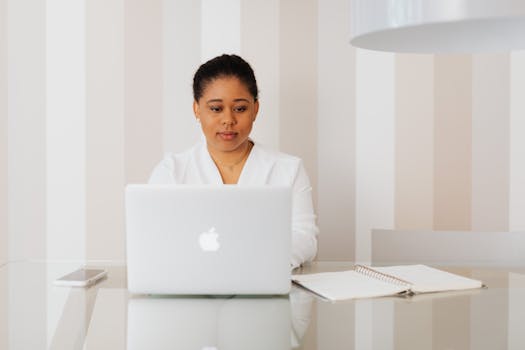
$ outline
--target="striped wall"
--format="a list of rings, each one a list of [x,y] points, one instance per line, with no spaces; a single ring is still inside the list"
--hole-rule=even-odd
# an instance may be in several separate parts
[[[190,0],[163,0],[162,21],[163,42],[162,46],[163,54],[162,58],[163,80],[163,114],[162,119],[163,141],[163,149],[180,151],[186,148],[190,144],[194,144],[199,138],[198,124],[194,122],[192,106],[188,101],[192,101],[192,94],[190,86],[195,68],[201,63],[201,50],[199,45],[201,36],[201,8],[200,1]]]
[[[317,212],[322,233],[319,243],[319,257],[324,259],[354,260],[355,239],[356,188],[355,184],[356,148],[355,136],[356,130],[356,51],[347,43],[349,36],[348,16],[351,4],[347,1],[334,1],[331,6],[318,5],[318,26],[317,109],[316,113],[317,125],[317,144],[318,180],[316,185],[318,193]]]
[[[451,230],[455,228],[459,230],[469,230],[471,225],[472,157],[472,61],[470,56],[446,56],[444,57],[436,57],[434,67],[435,85],[434,104],[434,143],[433,154],[428,156],[434,156],[434,227],[439,230]]]
[[[86,80],[85,5],[83,0],[46,0],[45,33],[45,61],[46,65],[45,106],[45,126],[43,130],[45,139],[45,168],[46,172],[45,203],[46,236],[47,246],[45,256],[49,258],[85,259],[86,221],[86,137]]]
[[[282,151],[297,155],[302,158],[307,169],[311,181],[317,184],[317,146],[318,142],[317,127],[317,52],[318,48],[317,25],[317,15],[318,9],[316,0],[289,0],[280,2],[279,17],[279,95],[279,141],[277,145]],[[314,200],[318,192],[314,189]]]
[[[480,55],[472,57],[472,168],[471,172],[472,180],[471,216],[472,220],[471,229],[476,230],[505,231],[509,230],[509,188],[510,168],[509,164],[510,152],[510,126],[509,112],[510,106],[510,58],[508,54],[492,55]]]
[[[510,123],[510,154],[509,194],[509,228],[511,231],[522,230],[525,228],[525,162],[522,160],[525,159],[525,127],[525,100],[522,95],[525,90],[525,52],[513,52],[510,56]]]
[[[123,189],[127,183],[146,181],[150,171],[166,151],[182,151],[201,137],[191,111],[191,78],[199,63],[222,52],[239,53],[253,64],[260,84],[261,106],[253,136],[259,142],[302,157],[312,181],[320,228],[318,259],[367,261],[370,257],[370,229],[375,228],[409,230],[525,231],[525,98],[525,54],[521,52],[471,55],[417,55],[382,53],[356,49],[348,45],[350,12],[348,0],[270,0],[125,0],[0,0],[0,262],[9,259],[109,260],[120,262],[125,260]]]
[[[395,152],[395,183],[396,193],[401,195],[396,195],[394,204],[395,226],[413,229],[429,228],[433,227],[434,220],[434,164],[432,155],[434,148],[434,57],[430,55],[405,55],[401,54],[396,56],[395,69],[396,73],[395,86],[395,125],[394,136],[396,141]]]
[[[357,50],[356,57],[356,124],[355,135],[356,151],[356,193],[355,200],[356,204],[355,219],[355,260],[360,261],[367,261],[371,253],[370,231],[373,227],[392,227],[394,223],[394,162],[395,140],[394,135],[395,117],[394,113],[395,101],[394,87],[395,77],[395,58],[394,54],[362,50]],[[380,103],[377,96],[381,96]]]
[[[7,197],[8,192],[7,181],[8,174],[7,169],[8,135],[7,110],[7,13],[6,0],[0,0],[0,265],[7,261],[8,251],[8,243],[7,238],[8,234],[7,213],[8,206]]]
[[[7,162],[3,164],[0,173],[8,172],[8,202],[7,215],[9,258],[14,260],[28,257],[40,259],[46,257],[47,242],[46,217],[47,212],[46,203],[47,176],[46,171],[46,127],[46,93],[46,3],[38,0],[7,0],[7,96],[7,119],[8,143]]]
[[[124,259],[124,209],[122,205],[122,190],[127,176],[132,177],[134,162],[140,162],[142,154],[149,156],[158,152],[160,141],[148,143],[150,147],[158,147],[149,153],[145,150],[128,161],[125,151],[126,146],[125,137],[132,139],[132,132],[126,132],[124,115],[126,107],[139,109],[141,107],[125,105],[124,74],[126,68],[124,60],[124,0],[116,1],[91,0],[86,2],[86,42],[85,131],[85,227],[86,233],[84,251],[88,259]],[[135,103],[148,104],[145,96]],[[128,121],[134,117],[130,111]],[[126,79],[134,79],[129,73]],[[157,119],[158,129],[160,129],[160,120]],[[150,128],[154,129],[155,118]],[[129,91],[127,96],[134,96]],[[161,91],[160,86],[156,91]]]

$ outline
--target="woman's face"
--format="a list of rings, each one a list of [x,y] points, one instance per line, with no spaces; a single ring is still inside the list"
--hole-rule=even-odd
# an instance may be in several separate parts
[[[208,147],[213,147],[215,151],[230,152],[238,150],[247,141],[258,112],[259,104],[250,93],[244,83],[235,77],[220,77],[207,84],[200,99],[193,104],[194,111],[196,118],[200,121],[202,129],[207,141]]]

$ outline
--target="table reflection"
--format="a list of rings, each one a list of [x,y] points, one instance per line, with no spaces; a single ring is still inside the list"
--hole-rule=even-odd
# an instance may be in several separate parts
[[[208,350],[219,349],[290,349],[290,303],[288,298],[265,298],[235,297],[227,298],[217,297],[185,298],[173,297],[169,298],[153,297],[131,297],[128,301],[127,334],[127,348],[131,350],[142,349],[204,349]]]
[[[249,297],[143,297],[130,295],[126,288],[125,267],[107,267],[109,278],[90,288],[70,288],[53,286],[52,281],[78,266],[60,264],[14,263],[0,269],[0,349],[102,350],[107,349],[240,349],[295,349],[310,350],[321,349],[390,350],[431,349],[525,349],[525,272],[521,269],[455,269],[451,271],[484,281],[488,288],[467,291],[416,295],[410,298],[393,297],[327,302],[295,286],[288,297],[263,298]],[[313,266],[335,271],[333,264],[318,264]]]

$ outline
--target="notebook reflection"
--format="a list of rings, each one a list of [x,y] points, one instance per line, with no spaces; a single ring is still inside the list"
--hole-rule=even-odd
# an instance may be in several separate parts
[[[252,298],[244,297],[222,298],[130,298],[128,302],[127,349],[131,350],[142,349],[197,349],[202,350],[245,349],[290,349],[291,343],[291,327],[290,304],[289,299],[284,297],[274,298]]]

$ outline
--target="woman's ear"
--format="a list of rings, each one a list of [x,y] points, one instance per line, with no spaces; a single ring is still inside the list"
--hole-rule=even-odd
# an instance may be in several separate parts
[[[198,122],[199,120],[200,122],[200,108],[198,103],[196,102],[198,101],[194,101],[193,104],[193,108],[194,114]]]
[[[254,112],[253,121],[255,121],[257,117],[259,108],[259,102],[257,99],[254,103]]]

